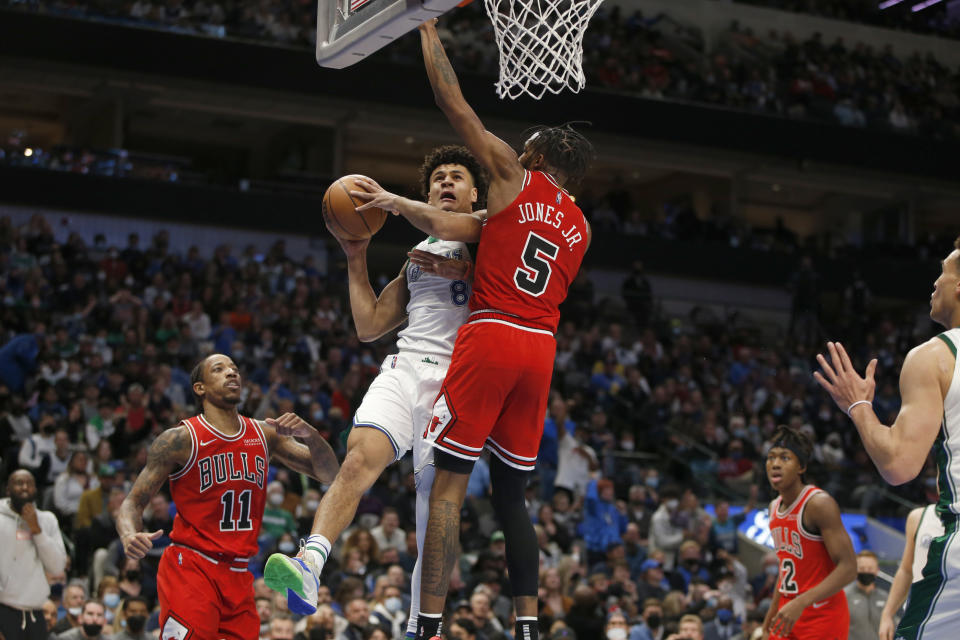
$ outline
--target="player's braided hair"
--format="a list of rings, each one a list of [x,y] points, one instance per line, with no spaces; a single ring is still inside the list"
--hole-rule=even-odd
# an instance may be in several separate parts
[[[425,201],[428,197],[430,191],[431,175],[438,166],[446,164],[458,164],[464,166],[472,176],[473,182],[478,192],[478,199],[474,209],[481,209],[485,207],[488,185],[487,173],[470,151],[466,147],[459,145],[444,145],[435,148],[426,156],[420,170],[420,178],[421,194]]]
[[[205,363],[210,356],[207,356],[198,362],[192,370],[191,375],[191,390],[193,390],[194,385],[198,382],[203,382]],[[195,391],[194,394],[197,398],[202,400],[202,396],[197,395]]]
[[[573,187],[581,182],[595,156],[593,145],[579,132],[573,128],[573,121],[554,127],[541,125],[528,129],[525,133],[530,150],[544,155],[546,165],[562,173],[565,178],[564,186]]]

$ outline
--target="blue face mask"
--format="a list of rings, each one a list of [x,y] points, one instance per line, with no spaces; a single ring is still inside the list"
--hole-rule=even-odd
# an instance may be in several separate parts
[[[118,605],[120,601],[120,597],[118,593],[111,592],[104,595],[103,604],[109,609],[114,609]]]
[[[732,611],[726,608],[717,610],[716,615],[718,622],[723,625],[728,625],[731,621],[733,617]]]
[[[654,489],[658,487],[659,483],[659,477],[647,477],[645,480],[646,487],[647,486]]]

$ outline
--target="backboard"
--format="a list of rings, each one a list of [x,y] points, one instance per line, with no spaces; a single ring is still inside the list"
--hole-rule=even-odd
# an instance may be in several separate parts
[[[342,68],[352,65],[428,20],[437,17],[461,3],[463,0],[318,0],[317,38],[316,59],[321,66],[332,68]]]

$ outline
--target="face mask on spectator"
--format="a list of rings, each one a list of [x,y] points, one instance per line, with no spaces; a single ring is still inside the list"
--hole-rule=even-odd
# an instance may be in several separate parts
[[[309,500],[305,502],[305,506],[306,510],[312,513],[316,511],[319,506],[319,501],[315,500]]]
[[[284,495],[280,493],[271,493],[269,496],[269,502],[273,505],[279,505],[283,503],[284,499]]]
[[[84,634],[89,637],[94,637],[99,636],[102,630],[102,625],[98,624],[92,624],[84,623],[82,626]]]
[[[313,419],[315,422],[319,422],[323,420],[324,416],[322,409],[317,409],[319,410],[314,411],[312,415]]]
[[[652,614],[647,617],[646,622],[647,626],[651,629],[656,629],[660,627],[661,623],[661,616],[658,614]]]
[[[402,603],[401,598],[397,597],[392,597],[385,599],[384,604],[385,608],[391,613],[395,613],[401,609]]]
[[[678,506],[679,502],[677,499],[670,499],[665,502],[666,507],[671,511],[676,510]]]
[[[72,607],[67,609],[68,613],[75,618],[79,617],[81,615],[82,611],[81,607]]]
[[[654,489],[658,487],[659,483],[659,478],[655,476],[652,477],[647,477],[645,480],[646,487],[647,486]]]
[[[111,592],[106,594],[103,599],[104,605],[109,609],[113,609],[119,604],[120,598],[119,594]]]
[[[623,440],[620,445],[622,450],[627,451],[633,451],[635,447],[635,444],[633,440]]]
[[[291,541],[283,541],[278,544],[278,548],[280,552],[287,554],[292,553],[296,548],[295,544]]]
[[[607,630],[606,634],[607,640],[626,640],[627,636],[627,630],[619,627]]]
[[[145,625],[146,621],[146,617],[142,616],[131,616],[126,619],[126,625],[130,632],[134,634],[140,633],[143,629]]]
[[[868,586],[874,584],[876,579],[876,575],[871,573],[861,572],[857,574],[857,580],[860,584],[864,586]]]
[[[126,579],[131,582],[139,582],[140,578],[140,572],[136,570],[128,570],[125,574]]]
[[[732,611],[726,608],[717,610],[716,616],[719,623],[724,626],[728,625],[731,621],[733,616]]]
[[[776,565],[768,565],[765,569],[766,574],[772,576],[776,576],[779,572],[779,567]]]

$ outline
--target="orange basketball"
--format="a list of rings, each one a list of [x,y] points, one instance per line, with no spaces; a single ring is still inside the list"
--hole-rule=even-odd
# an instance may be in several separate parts
[[[366,191],[355,183],[355,178],[366,177],[358,175],[348,175],[335,180],[327,190],[323,198],[322,213],[324,221],[329,231],[338,237],[348,240],[362,240],[370,237],[378,231],[384,224],[387,214],[383,209],[377,208],[357,212],[355,208],[365,203],[359,198],[355,198],[350,194],[351,190]]]

